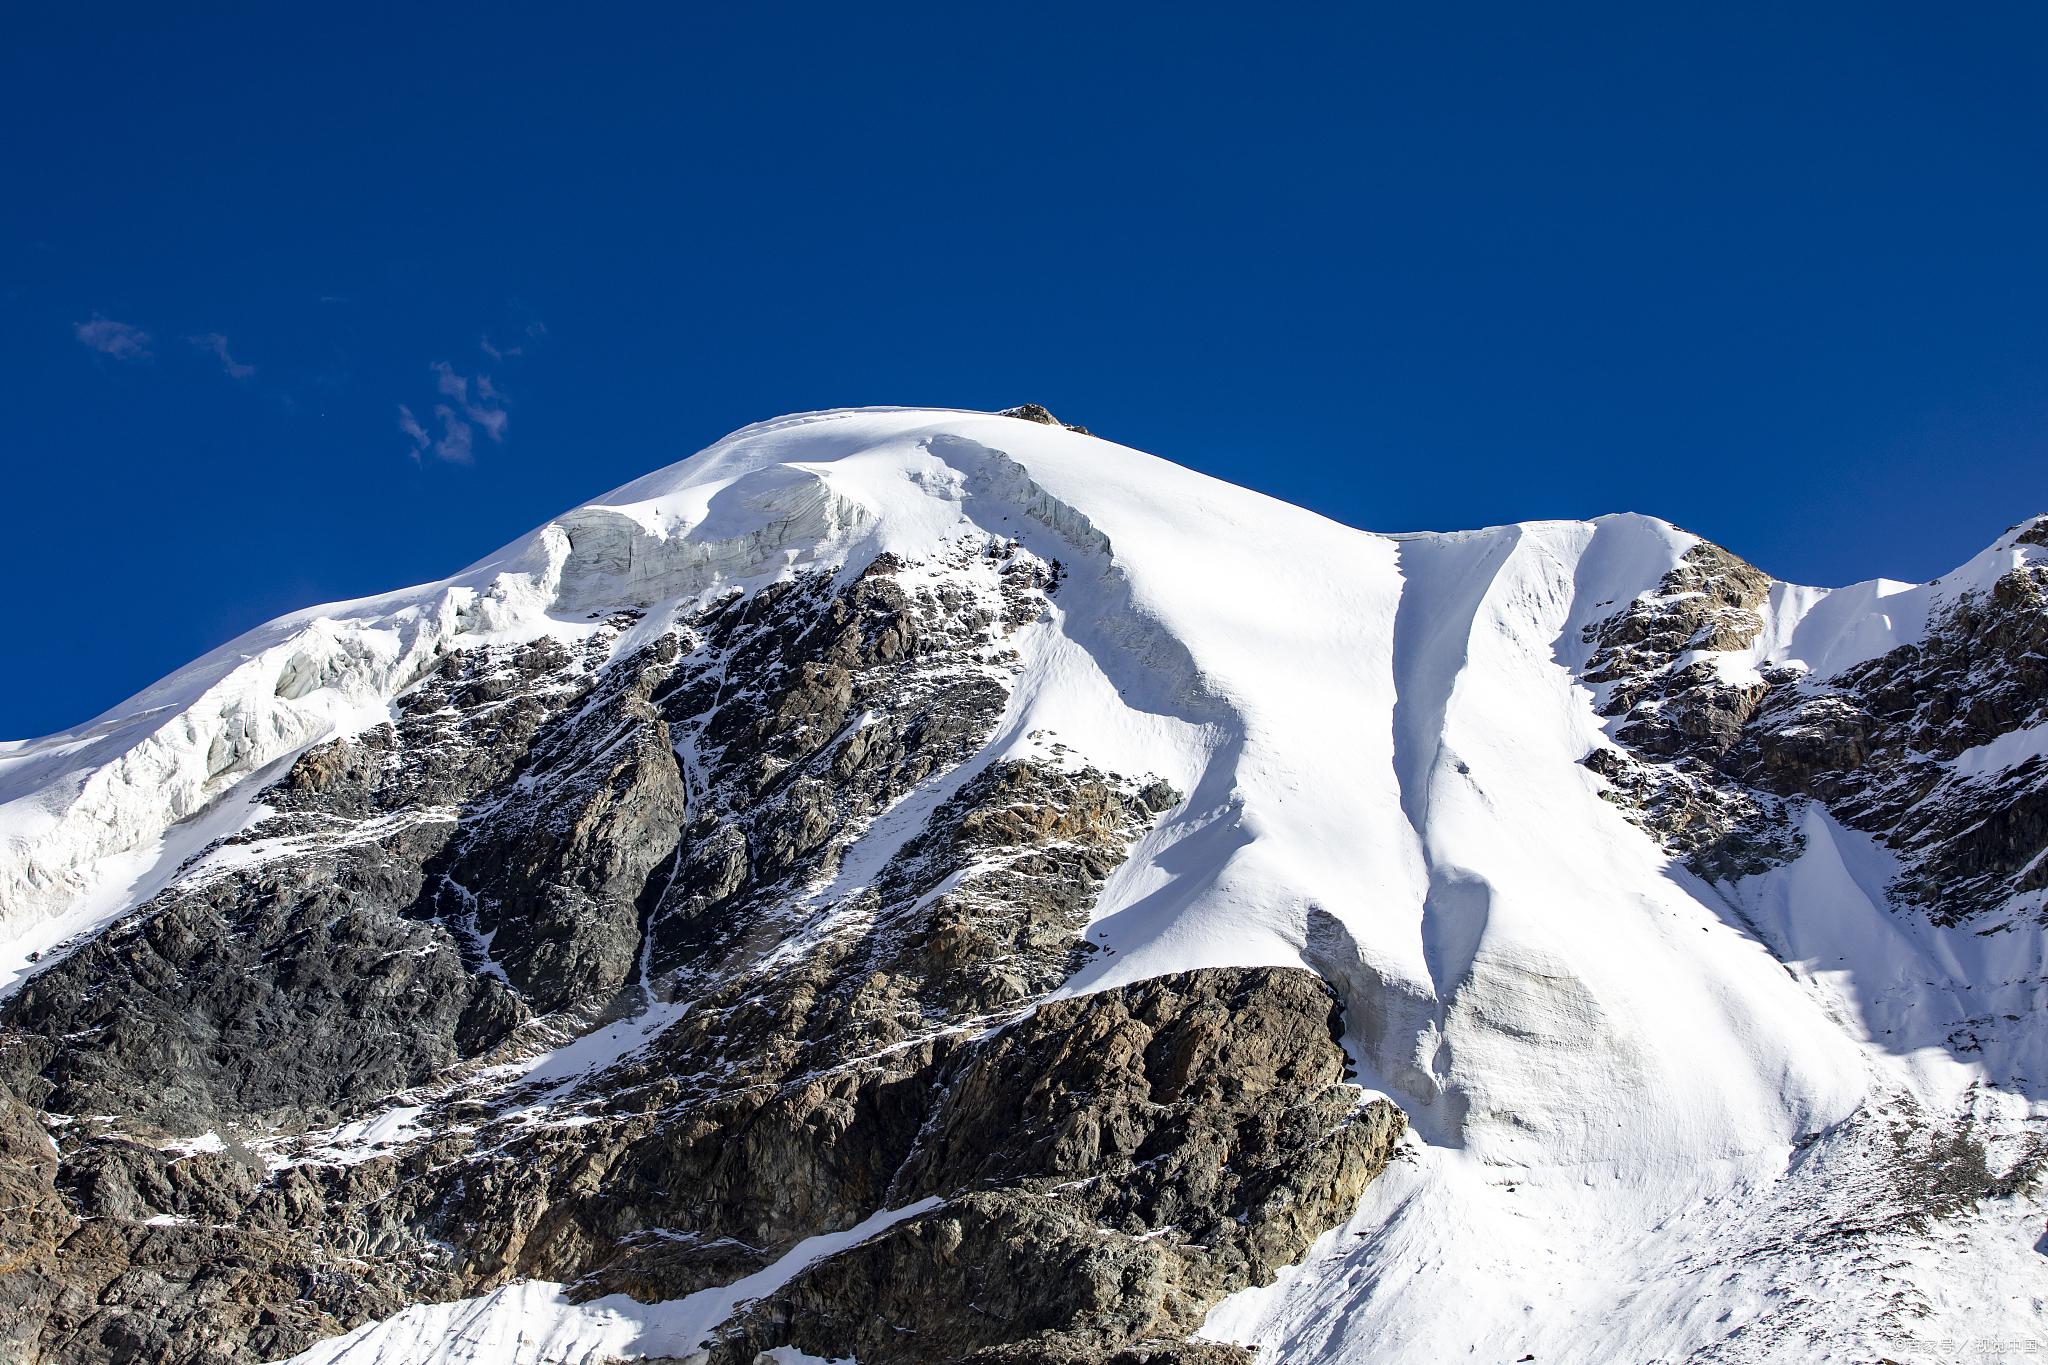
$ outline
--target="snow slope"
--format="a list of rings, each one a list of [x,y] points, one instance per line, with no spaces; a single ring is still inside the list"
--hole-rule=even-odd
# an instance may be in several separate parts
[[[579,635],[611,607],[650,607],[644,631],[714,594],[811,567],[935,557],[962,537],[1014,538],[1071,570],[1051,617],[1025,633],[1026,668],[984,761],[1060,744],[1105,769],[1162,775],[1188,795],[1109,883],[1089,935],[1108,948],[1067,989],[1078,992],[1197,966],[1306,962],[1339,986],[1364,1079],[1411,1114],[1413,1155],[1373,1186],[1355,1219],[1276,1286],[1239,1295],[1211,1316],[1211,1335],[1273,1346],[1279,1360],[1570,1360],[1951,1358],[2006,1342],[2048,1352],[2031,1203],[1998,1201],[1939,1247],[1901,1232],[1896,1267],[1870,1271],[1798,1241],[1873,1175],[1872,1116],[1976,1114],[1996,1142],[2017,1141],[2039,1110],[2040,933],[1984,939],[1905,923],[1883,905],[1881,851],[1815,813],[1800,861],[1730,890],[1692,879],[1606,801],[1580,759],[1605,738],[1583,682],[1581,630],[1655,587],[1695,538],[1639,515],[1398,537],[1367,534],[1112,443],[1012,418],[950,411],[867,408],[765,422],[583,506],[441,584],[291,615],[231,643],[79,731],[0,748],[0,925],[15,963],[134,905],[199,846],[243,820],[264,772],[315,740],[370,722],[444,651],[483,640]],[[304,1359],[380,1362],[502,1359],[522,1333],[568,1360],[668,1340],[676,1306],[565,1309],[550,1286],[528,1286],[374,1325]],[[1934,604],[2039,552],[2005,537],[1941,586],[1776,587],[1750,666],[1799,662],[1822,676],[1918,637]],[[2023,1021],[1981,1052],[1945,1040],[1991,998]],[[1980,761],[2005,765],[2048,747],[2033,733]]]
[[[847,1230],[806,1239],[770,1265],[727,1286],[702,1290],[672,1302],[649,1307],[620,1294],[579,1303],[566,1298],[563,1286],[523,1280],[476,1299],[410,1308],[393,1318],[329,1340],[294,1358],[299,1365],[390,1365],[394,1361],[429,1358],[477,1360],[495,1365],[599,1365],[636,1355],[683,1356],[739,1306],[774,1290],[813,1262],[865,1240],[942,1202],[934,1198],[879,1212]]]

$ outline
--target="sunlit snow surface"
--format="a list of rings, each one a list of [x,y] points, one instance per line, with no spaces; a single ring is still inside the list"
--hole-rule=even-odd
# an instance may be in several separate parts
[[[775,1290],[812,1262],[856,1244],[941,1203],[930,1197],[898,1209],[879,1212],[848,1230],[806,1239],[770,1265],[727,1286],[706,1289],[660,1305],[643,1305],[621,1294],[574,1304],[564,1295],[564,1286],[524,1280],[475,1299],[408,1309],[395,1318],[325,1342],[294,1358],[298,1365],[380,1365],[424,1359],[472,1360],[497,1365],[596,1365],[634,1355],[687,1357],[707,1334],[741,1305]],[[807,1359],[800,1354],[787,1357],[793,1364]]]
[[[1067,989],[1080,992],[1193,966],[1308,962],[1343,992],[1363,1081],[1401,1103],[1415,1126],[1409,1151],[1300,1268],[1217,1309],[1209,1334],[1266,1345],[1279,1361],[1584,1361],[2048,1358],[2040,1209],[2030,1199],[1988,1201],[1974,1217],[1849,1245],[1813,1235],[1885,1173],[1872,1132],[1908,1112],[1946,1123],[1966,1107],[2007,1147],[2032,1125],[2043,1078],[2040,931],[1940,931],[1885,907],[1883,851],[1812,810],[1800,861],[1728,890],[1697,882],[1605,803],[1580,759],[1604,738],[1584,684],[1582,630],[1655,587],[1694,538],[1638,515],[1400,538],[1366,534],[1111,443],[1010,418],[923,409],[797,415],[757,426],[574,511],[445,583],[288,617],[236,641],[78,732],[0,748],[0,923],[21,959],[134,904],[209,840],[245,819],[262,770],[335,731],[370,723],[446,649],[546,632],[576,637],[612,607],[649,607],[641,635],[709,596],[807,568],[935,558],[965,535],[1013,538],[1070,569],[1049,618],[1020,637],[1026,667],[984,762],[1059,742],[1098,767],[1165,776],[1188,795],[1109,883],[1089,935],[1107,948]],[[661,1306],[565,1303],[556,1286],[525,1284],[374,1325],[302,1358],[354,1362],[577,1360],[686,1348],[764,1280]],[[1932,609],[2036,553],[2007,537],[1939,584],[1773,589],[1764,638],[1731,668],[1802,663],[1821,676],[1919,637]],[[568,1079],[651,1036],[642,1018],[544,1059],[532,1079]],[[1992,773],[2048,746],[2032,731],[1956,761]],[[914,828],[905,811],[848,852],[852,876]]]

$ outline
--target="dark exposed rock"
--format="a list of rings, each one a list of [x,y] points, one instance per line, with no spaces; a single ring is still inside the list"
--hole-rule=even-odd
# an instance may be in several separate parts
[[[14,1092],[53,1112],[128,1115],[173,1132],[202,1131],[223,1122],[316,1126],[367,1100],[418,1084],[464,1056],[475,1055],[505,1036],[524,1013],[500,982],[471,973],[446,929],[402,916],[422,885],[418,862],[378,847],[342,859],[311,858],[273,867],[260,877],[218,881],[180,891],[33,981],[9,1005],[0,1063]]]
[[[1345,1076],[1334,997],[1316,977],[1296,969],[1200,971],[1050,1005],[960,1057],[941,1082],[942,1101],[894,1185],[898,1202],[939,1194],[946,1202],[813,1267],[733,1324],[713,1358],[745,1362],[760,1348],[785,1343],[877,1361],[1099,1359],[1146,1341],[1183,1340],[1221,1296],[1266,1281],[1346,1216],[1367,1182],[1386,1165],[1403,1122],[1385,1101],[1361,1108]]]
[[[685,787],[667,726],[648,696],[666,679],[678,653],[675,638],[666,635],[641,654],[612,665],[573,715],[545,733],[475,834],[459,834],[447,853],[430,865],[426,904],[441,921],[458,923],[488,945],[487,957],[532,1009],[543,1013],[606,1000],[635,973],[640,936],[639,901],[653,872],[674,857],[685,813]]]
[[[1727,780],[1705,764],[1684,759],[1659,763],[1645,762],[1620,748],[1595,748],[1582,762],[1607,781],[1600,795],[1708,880],[1732,881],[1790,861],[1803,848],[1803,841],[1786,814],[1784,801]]]
[[[1020,1345],[993,1347],[976,1352],[970,1359],[978,1365],[1249,1365],[1257,1358],[1250,1349],[1227,1343],[1200,1341],[1149,1341],[1108,1351],[1089,1346],[1069,1346],[1054,1340],[1040,1340]]]
[[[1076,424],[1062,423],[1044,406],[1034,403],[1028,403],[1001,411],[998,415],[1007,416],[1046,425],[1062,426],[1067,430],[1085,435],[1091,434],[1088,428]]]
[[[1586,641],[1595,648],[1582,676],[1600,688],[1599,713],[1615,719],[1612,731],[1621,748],[1596,748],[1583,762],[1607,781],[1603,795],[1704,877],[1732,880],[1795,856],[1801,841],[1784,821],[1782,802],[1728,780],[1716,767],[1719,757],[1734,747],[1770,684],[1729,684],[1708,654],[1748,648],[1760,634],[1771,581],[1763,573],[1719,548],[1703,542],[1692,547],[1656,590],[1586,631]]]
[[[611,681],[593,695],[588,671],[604,658],[599,642],[579,661],[552,640],[520,648],[452,655],[399,705],[395,723],[309,751],[266,796],[278,810],[129,919],[39,975],[6,1005],[1,1065],[17,1093],[59,1113],[122,1113],[174,1132],[199,1132],[223,1123],[319,1126],[365,1102],[415,1085],[504,1041],[535,1007],[482,958],[474,903],[446,919],[426,917],[447,901],[450,844],[515,876],[556,838],[586,839],[593,855],[577,874],[602,892],[614,844],[598,803],[625,764],[608,749],[597,774],[557,760],[632,711],[632,692]],[[570,882],[534,896],[534,938],[591,902],[585,888]],[[603,919],[590,913],[572,921],[584,942],[603,936]],[[516,800],[534,784],[560,803]],[[622,894],[629,935],[635,884]],[[560,1002],[562,990],[542,991],[542,1010]],[[661,853],[674,845],[673,817]],[[485,801],[503,787],[510,800]]]
[[[1765,688],[1725,684],[1711,661],[1687,662],[1692,653],[1737,650],[1752,644],[1763,627],[1759,610],[1768,598],[1770,579],[1756,568],[1703,541],[1687,552],[1680,565],[1665,577],[1656,591],[1588,631],[1595,651],[1583,675],[1588,682],[1605,686],[1602,715],[1625,718],[1615,736],[1634,749],[1666,758],[1683,754],[1712,757],[1732,748]]]
[[[592,1292],[623,1290],[670,1298],[706,1285],[707,1266],[768,1259],[802,1236],[854,1224],[884,1206],[930,1114],[947,1063],[982,1028],[1010,1016],[1063,979],[1075,962],[1089,903],[1151,812],[1097,775],[999,765],[967,784],[877,878],[877,889],[836,922],[808,923],[761,897],[749,901],[745,922],[773,944],[806,933],[815,939],[801,956],[764,955],[751,935],[733,935],[690,969],[705,990],[644,1055],[607,1073],[586,1122],[569,1139],[583,1157],[567,1162],[554,1134],[515,1135],[486,1165],[465,1174],[462,1194],[443,1212],[451,1227],[501,1223],[496,1242],[469,1236],[477,1274],[516,1273],[571,1281],[590,1274]],[[598,1265],[604,1249],[651,1226],[665,1232],[635,1241],[615,1265]]]
[[[1657,590],[1587,633],[1595,651],[1585,677],[1603,688],[1602,712],[1617,719],[1613,736],[1629,751],[1600,749],[1585,761],[1609,782],[1605,794],[1704,876],[1729,881],[1794,857],[1801,846],[1790,802],[1818,800],[1842,823],[1875,836],[1900,855],[1902,871],[1891,894],[1945,922],[1957,921],[2048,885],[2048,763],[2036,759],[1985,772],[1949,766],[1959,756],[2022,728],[2048,723],[2048,567],[2038,563],[2011,570],[1982,591],[1963,593],[1930,622],[1924,638],[1820,680],[1786,669],[1764,669],[1754,683],[1727,683],[1710,655],[1752,644],[1769,581],[1721,551],[1702,545]],[[2015,539],[2038,544],[2042,521]]]
[[[1766,790],[1821,799],[1842,823],[1877,836],[1902,856],[1902,873],[1891,892],[1950,923],[2039,887],[2048,843],[2048,763],[2033,759],[2001,770],[1980,772],[1948,767],[1949,761],[2015,730],[2048,722],[2048,567],[2036,565],[2008,572],[1983,592],[1965,594],[1930,626],[1921,642],[1900,647],[1824,681],[1799,679],[1775,690],[1722,766],[1739,779]]]

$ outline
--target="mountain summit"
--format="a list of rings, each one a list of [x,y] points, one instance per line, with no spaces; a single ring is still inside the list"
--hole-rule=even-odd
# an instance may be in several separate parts
[[[0,747],[0,1342],[24,1361],[586,1362],[623,1359],[915,1362],[1574,1361],[1954,1359],[2048,1344],[2040,1293],[2048,880],[2048,518],[2024,522],[1935,583],[1790,586],[1671,524],[1635,514],[1443,534],[1373,535],[1094,437],[1031,405],[1002,414],[871,408],[777,418],[574,509],[443,582],[281,617],[72,732]]]

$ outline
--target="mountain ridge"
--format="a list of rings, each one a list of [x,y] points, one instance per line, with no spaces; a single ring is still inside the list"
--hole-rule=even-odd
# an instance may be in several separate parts
[[[10,1088],[57,1137],[49,1218],[102,1202],[110,1228],[206,1207],[220,1226],[245,1227],[309,1170],[401,1181],[393,1190],[301,1192],[356,1252],[427,1237],[458,1250],[414,1263],[375,1257],[324,1318],[252,1334],[191,1309],[190,1341],[312,1349],[316,1360],[456,1360],[420,1337],[455,1330],[499,1344],[506,1314],[550,1321],[550,1351],[808,1351],[853,1332],[874,1365],[896,1357],[848,1314],[875,1286],[969,1266],[929,1315],[891,1307],[938,1359],[1196,1359],[1245,1343],[1323,1360],[1392,1343],[1394,1358],[1850,1359],[1958,1331],[1968,1340],[2031,1339],[2047,746],[2043,520],[2019,523],[1944,579],[1796,588],[1653,517],[1534,522],[1469,532],[1369,534],[1035,417],[928,409],[837,409],[744,427],[709,450],[572,509],[445,581],[291,615],[227,645],[78,731],[0,749],[0,928],[11,933]],[[1076,1109],[1060,1038],[992,1103],[1050,1106],[1044,1146],[1000,1142],[983,1199],[923,1136],[967,1121],[956,1107],[1005,1029],[1102,1029],[1150,1039],[1129,1101]],[[1002,1237],[1072,1249],[1090,1219],[1117,1232],[1086,1306],[1043,1284],[1010,1307],[1032,1335],[979,1336],[961,1326]],[[774,1100],[685,1088],[663,1102],[751,1155],[722,1167],[632,1098],[709,1069]],[[1201,1177],[1192,1082],[1257,1137]],[[133,1094],[156,1046],[106,1010],[125,1001],[178,1039],[175,1082],[146,1102]],[[340,1029],[342,1087],[271,1055]],[[137,1173],[225,1161],[204,1201]],[[417,961],[369,995],[316,965]],[[581,1131],[602,1157],[589,1190],[554,1184]],[[537,1190],[466,1133],[531,1150]],[[710,1293],[741,1278],[761,1291],[706,1321]],[[154,1246],[145,1230],[108,1260],[125,1279]],[[690,1171],[693,1193],[645,1177],[647,1162]],[[127,1111],[105,1134],[53,1116]],[[1969,1276],[1917,1260],[1940,1238]],[[1962,1312],[1965,1277],[2006,1297]],[[782,1208],[762,1179],[792,1184],[810,1212]],[[1267,1069],[1280,1037],[1309,1070]]]
[[[705,458],[742,463],[750,442],[848,418],[927,415],[988,421],[993,415],[969,410],[882,407],[789,414],[740,428],[703,452],[628,482],[546,522],[446,578],[413,587],[300,609],[247,631],[77,728],[35,738],[0,742],[0,837],[5,839],[0,885],[9,908],[78,895],[75,884],[45,890],[39,885],[33,813],[10,809],[57,786],[45,769],[62,766],[58,750],[91,746],[191,701],[195,677],[210,685],[222,681],[225,665],[277,647],[284,632],[421,609],[424,597],[468,592],[475,600],[461,607],[438,603],[440,619],[414,631],[436,643],[456,635],[488,640],[497,628],[530,629],[557,608],[574,611],[577,605],[554,597],[548,574],[566,571],[568,564],[548,566],[550,530],[567,539],[578,515],[623,504],[640,514],[680,477],[687,488],[718,477]],[[1693,537],[1670,522],[1640,513],[1611,513],[1588,521],[1515,523],[1467,531],[1386,533],[1361,531],[1139,452],[1102,443],[1216,489],[1224,489],[1343,532],[1392,541],[1498,535],[1529,527],[1591,527],[1638,522],[1668,536]],[[1958,569],[1923,585],[1876,578],[1836,590],[1787,587],[1790,592],[1823,599],[1840,593],[1882,598],[1888,589],[1930,589],[1961,575],[1974,582],[1972,572],[2042,517],[2020,522]],[[190,816],[211,800],[211,773],[194,782],[187,771],[168,774],[187,789],[172,798],[171,818],[122,833],[125,844],[102,852],[124,852],[143,834]],[[260,752],[280,756],[327,727],[337,734],[362,717],[343,712],[293,722]],[[273,679],[278,696],[291,700],[301,687],[314,692],[315,677],[294,677],[289,664]],[[368,691],[371,700],[410,684],[403,673]],[[361,667],[373,660],[343,660],[328,667]],[[609,605],[643,605],[630,593]],[[232,763],[226,771],[246,776],[247,764]]]

